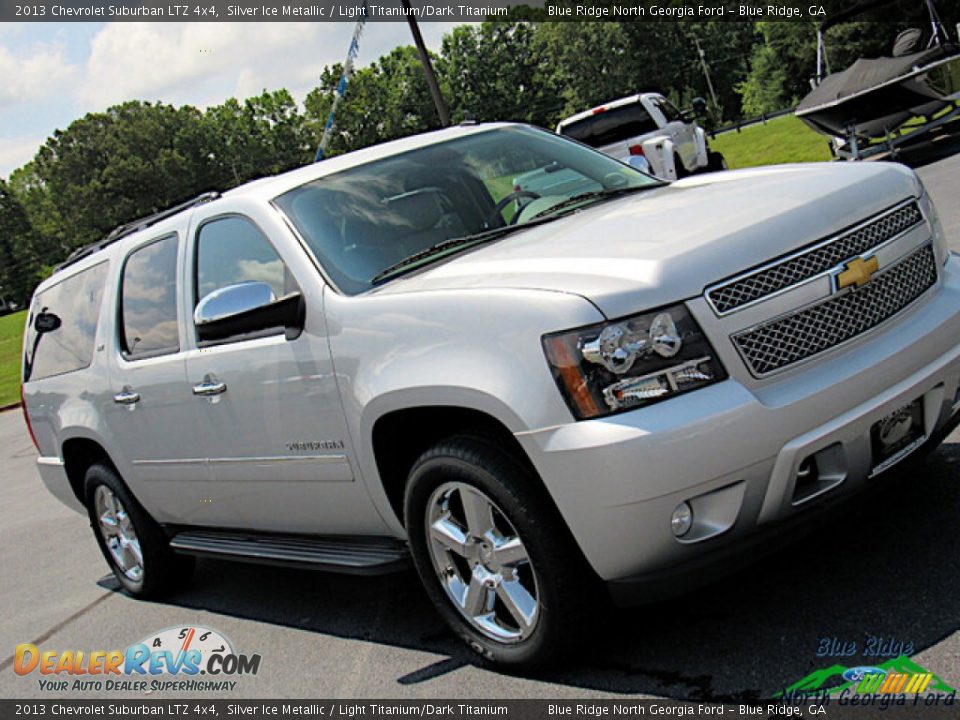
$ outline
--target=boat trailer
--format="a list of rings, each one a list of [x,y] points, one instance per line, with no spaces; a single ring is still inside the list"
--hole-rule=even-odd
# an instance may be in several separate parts
[[[879,155],[888,153],[894,157],[906,145],[912,144],[918,141],[960,118],[960,97],[953,100],[949,111],[916,127],[905,130],[899,128],[887,133],[884,139],[871,141],[858,135],[853,125],[849,127],[845,137],[832,139],[829,144],[832,154],[839,160],[864,160]]]

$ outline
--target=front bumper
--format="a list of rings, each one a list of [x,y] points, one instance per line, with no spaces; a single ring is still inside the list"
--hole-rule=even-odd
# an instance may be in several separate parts
[[[517,438],[536,467],[590,565],[602,579],[636,585],[646,579],[681,577],[685,568],[702,580],[709,576],[704,569],[732,571],[734,551],[767,544],[765,539],[817,515],[834,501],[870,485],[873,466],[870,429],[878,420],[922,397],[924,433],[935,443],[960,408],[960,260],[951,257],[936,288],[893,321],[845,348],[826,353],[820,360],[749,388],[735,378],[650,407],[601,419],[518,433]],[[670,527],[671,513],[684,500],[693,504],[695,526],[684,538],[675,538]],[[796,480],[802,463],[815,455],[822,476],[819,487],[801,489]]]

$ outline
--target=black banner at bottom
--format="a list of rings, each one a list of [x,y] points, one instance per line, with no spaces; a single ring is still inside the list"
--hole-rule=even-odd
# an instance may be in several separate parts
[[[316,720],[384,719],[393,717],[470,719],[495,717],[516,720],[540,720],[552,718],[713,718],[871,718],[920,719],[957,718],[956,696],[945,696],[932,703],[926,696],[859,696],[853,703],[835,699],[813,700],[795,703],[775,701],[725,702],[699,702],[621,699],[607,700],[416,700],[153,700],[0,700],[0,718],[84,718],[109,717],[113,720],[148,717],[163,718],[247,718],[251,720],[270,718],[309,718]]]

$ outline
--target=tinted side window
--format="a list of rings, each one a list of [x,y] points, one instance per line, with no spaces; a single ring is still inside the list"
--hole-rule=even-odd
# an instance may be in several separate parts
[[[92,359],[97,325],[108,267],[108,263],[104,262],[76,274],[34,296],[28,321],[24,350],[24,382],[75,371],[88,367]]]
[[[244,282],[258,281],[268,283],[277,298],[297,289],[278,254],[263,233],[248,219],[237,216],[228,216],[211,221],[202,226],[197,237],[196,262],[196,290],[195,303],[213,291],[231,285]]]
[[[129,359],[177,352],[179,348],[177,309],[177,285],[176,281],[178,237],[173,235],[141,247],[130,254],[124,267],[121,294],[121,350]]]

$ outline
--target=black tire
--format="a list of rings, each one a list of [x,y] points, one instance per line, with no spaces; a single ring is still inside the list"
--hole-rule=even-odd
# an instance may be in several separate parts
[[[194,558],[175,554],[169,547],[167,539],[162,530],[133,496],[115,470],[107,464],[98,463],[90,466],[85,474],[85,500],[91,525],[101,551],[119,583],[131,595],[144,598],[160,596],[180,588],[189,581],[195,565]],[[105,487],[121,504],[136,535],[142,557],[142,570],[138,579],[131,578],[116,561],[105,541],[96,507],[96,493],[100,486]]]
[[[674,160],[676,179],[679,180],[691,175],[684,165],[682,160],[679,155],[675,153],[674,156]]]
[[[420,456],[411,470],[405,493],[405,520],[414,563],[428,595],[445,621],[469,647],[489,662],[525,669],[543,666],[564,657],[564,651],[576,644],[586,624],[584,610],[591,598],[600,597],[596,578],[553,505],[525,465],[491,439],[471,436],[456,436],[440,442]],[[496,508],[515,529],[530,559],[529,571],[535,576],[539,605],[536,622],[530,635],[518,641],[502,642],[479,632],[454,605],[441,583],[428,546],[427,529],[429,504],[434,491],[450,482],[462,483],[478,489],[496,504]]]
[[[707,155],[708,157],[708,162],[706,168],[706,172],[716,172],[726,170],[728,169],[725,158],[722,153],[712,151],[708,151]]]

